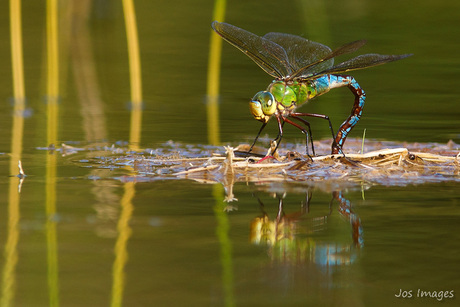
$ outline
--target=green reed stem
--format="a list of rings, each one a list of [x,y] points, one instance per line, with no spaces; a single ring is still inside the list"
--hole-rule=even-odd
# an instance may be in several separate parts
[[[208,143],[215,145],[220,144],[219,110],[218,101],[219,94],[220,80],[221,55],[222,45],[222,39],[211,29],[210,41],[208,66],[207,89],[207,109]],[[222,21],[224,20],[226,4],[226,0],[216,0],[214,5],[213,20]]]

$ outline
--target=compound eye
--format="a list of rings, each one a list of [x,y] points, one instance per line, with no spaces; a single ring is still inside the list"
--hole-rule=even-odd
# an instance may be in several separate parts
[[[263,121],[265,117],[265,116],[262,110],[261,104],[260,102],[256,100],[252,100],[249,104],[250,110],[251,113],[256,120]]]
[[[269,116],[273,115],[276,111],[276,106],[277,108],[276,102],[274,97],[270,92],[266,91],[263,91],[258,93],[254,96],[253,100],[259,101],[261,105],[263,113],[268,116]]]

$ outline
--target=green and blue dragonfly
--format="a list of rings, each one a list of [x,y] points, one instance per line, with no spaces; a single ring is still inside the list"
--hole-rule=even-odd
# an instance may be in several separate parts
[[[283,135],[283,127],[286,122],[299,129],[306,135],[306,149],[308,154],[308,143],[310,138],[313,156],[315,155],[310,125],[303,117],[314,117],[328,120],[333,139],[332,148],[332,154],[343,154],[342,148],[347,137],[361,117],[365,100],[365,93],[352,76],[341,74],[350,71],[375,66],[402,59],[412,54],[396,55],[363,54],[334,66],[334,57],[356,51],[365,44],[366,40],[360,40],[349,43],[333,50],[322,44],[294,35],[274,32],[268,33],[261,37],[230,24],[214,21],[211,26],[218,34],[249,57],[267,73],[276,79],[265,90],[258,92],[250,102],[250,110],[255,119],[263,123],[249,151],[251,151],[259,136],[269,120],[273,115],[277,120],[279,131],[278,135],[275,139],[278,147]],[[326,93],[331,89],[345,86],[349,88],[354,95],[355,99],[350,115],[342,124],[335,135],[328,115],[296,112],[297,107],[316,97]]]

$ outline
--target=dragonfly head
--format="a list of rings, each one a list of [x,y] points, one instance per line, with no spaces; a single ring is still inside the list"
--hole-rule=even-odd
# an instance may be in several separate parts
[[[266,91],[260,91],[252,99],[249,104],[251,112],[255,119],[264,123],[268,122],[269,118],[275,113],[277,109],[277,105],[276,101],[274,97],[270,92]]]

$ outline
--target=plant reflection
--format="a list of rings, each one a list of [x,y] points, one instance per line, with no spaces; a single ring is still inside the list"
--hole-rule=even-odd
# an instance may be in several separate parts
[[[24,178],[21,165],[21,161],[23,144],[23,137],[25,109],[25,95],[23,66],[22,43],[21,10],[21,3],[13,0],[10,4],[10,20],[11,24],[10,28],[11,34],[12,74],[14,98],[13,123],[12,128],[11,153],[9,173],[11,177],[9,178],[8,201],[8,223],[6,231],[6,239],[3,252],[4,260],[1,279],[2,284],[0,302],[2,306],[10,306],[14,300],[16,287],[16,268],[18,261],[18,245],[20,234],[19,230],[20,214],[20,195],[23,178]],[[17,171],[18,165],[20,172],[18,176],[13,176]]]
[[[252,220],[250,227],[250,241],[255,244],[267,246],[271,260],[287,263],[312,263],[329,270],[352,263],[356,260],[359,251],[363,244],[363,233],[360,219],[352,210],[350,201],[344,198],[341,191],[332,191],[332,199],[329,203],[328,212],[317,215],[311,208],[313,192],[308,188],[305,194],[305,200],[301,202],[300,207],[296,211],[288,213],[286,209],[287,195],[276,192],[275,196],[278,200],[278,206],[276,216],[271,218],[268,213],[268,208],[256,195],[262,214]],[[351,239],[343,239],[343,230],[350,231],[351,227]],[[338,211],[334,210],[334,202],[338,202]],[[340,219],[335,219],[336,211],[340,215]]]

